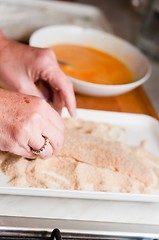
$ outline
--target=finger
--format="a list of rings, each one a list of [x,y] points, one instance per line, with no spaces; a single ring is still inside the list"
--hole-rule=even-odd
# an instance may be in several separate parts
[[[61,115],[62,109],[64,105],[62,98],[60,95],[60,91],[54,91],[53,105],[55,110]]]
[[[43,129],[42,135],[43,133],[43,135],[48,137],[50,145],[51,145],[53,150],[53,154],[57,154],[62,148],[64,140],[64,133],[63,131],[59,131],[57,128],[52,126],[51,124],[47,123],[47,128]]]
[[[68,87],[64,88],[66,87],[64,85],[62,91],[64,101],[65,101],[66,106],[71,116],[74,117],[76,116],[76,101],[74,91],[73,86],[71,82],[72,81],[68,81],[71,83]]]
[[[28,145],[26,146],[19,145],[18,143],[16,144],[14,144],[14,146],[11,150],[12,153],[19,156],[29,159],[35,159],[35,155],[31,152],[30,147]]]
[[[39,97],[44,98],[43,94],[39,91],[35,84],[28,79],[29,80],[25,81],[25,85],[20,88],[19,92],[20,92],[24,94],[35,96]]]
[[[76,114],[76,101],[73,86],[72,82],[69,79],[59,68],[58,66],[57,66],[53,73],[49,75],[49,79],[48,80],[50,84],[53,88],[58,89],[61,93],[63,100],[71,116],[75,116]]]
[[[47,159],[51,157],[52,157],[53,153],[54,154],[52,146],[51,146],[49,142],[48,145],[41,153],[37,155],[35,153],[34,157],[35,156],[42,159]]]
[[[34,132],[34,135],[29,139],[28,146],[30,147],[30,151],[34,154],[34,158],[36,155],[36,157],[43,158],[48,158],[52,156],[53,154],[53,149],[51,145],[48,143],[46,146],[46,139],[48,139],[44,137],[40,134],[38,134]],[[35,154],[34,151],[38,151],[44,148],[45,146],[45,149],[41,152],[39,153],[41,154]]]
[[[60,115],[59,116],[58,112],[53,109],[50,105],[46,103],[45,107],[45,111],[42,112],[43,119],[45,119],[45,122],[42,124],[46,127],[44,128],[48,127],[46,125],[46,119],[52,127],[51,126],[51,130],[54,126],[58,131],[60,131],[64,132],[65,126],[64,121]]]

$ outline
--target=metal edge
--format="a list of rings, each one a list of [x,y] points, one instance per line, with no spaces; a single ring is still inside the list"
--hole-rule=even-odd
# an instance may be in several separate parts
[[[46,231],[51,232],[53,228],[60,228],[61,232],[70,233],[80,233],[105,236],[111,236],[132,237],[137,237],[159,239],[159,226],[155,225],[134,224],[106,222],[88,221],[77,220],[59,219],[40,218],[28,217],[0,216],[0,231],[8,230],[13,231],[19,230],[24,231]]]

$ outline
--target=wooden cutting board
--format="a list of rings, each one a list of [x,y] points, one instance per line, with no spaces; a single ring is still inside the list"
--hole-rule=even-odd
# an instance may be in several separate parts
[[[138,88],[128,93],[119,96],[111,97],[98,97],[86,96],[78,94],[76,94],[77,103],[77,107],[80,108],[92,109],[99,110],[115,111],[120,112],[136,113],[149,115],[158,119],[158,117],[157,112],[156,112],[143,87],[138,87]]]

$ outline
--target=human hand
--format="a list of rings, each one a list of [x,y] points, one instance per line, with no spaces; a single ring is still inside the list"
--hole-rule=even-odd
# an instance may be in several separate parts
[[[75,115],[76,102],[72,83],[68,78],[60,69],[57,62],[56,57],[51,49],[43,49],[31,47],[8,39],[0,32],[0,82],[1,86],[9,90],[13,90],[22,93],[36,96],[43,97],[42,93],[36,88],[35,82],[39,80],[43,80],[48,83],[51,87],[53,92],[53,105],[55,110],[59,113],[61,113],[62,108],[65,104],[71,116]]]
[[[44,100],[38,97],[31,96],[13,92],[5,91],[7,90],[0,89],[0,150],[4,151],[8,151],[15,154],[28,158],[35,158],[35,156],[30,149],[39,150],[44,146],[45,141],[44,137],[48,138],[49,142],[48,146],[44,152],[40,153],[39,158],[47,158],[54,154],[58,153],[63,145],[64,131],[64,123],[62,119],[56,111]]]

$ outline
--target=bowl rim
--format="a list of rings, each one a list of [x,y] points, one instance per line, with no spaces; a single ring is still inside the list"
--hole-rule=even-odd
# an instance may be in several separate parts
[[[124,87],[134,86],[138,85],[136,86],[143,84],[151,75],[151,70],[152,72],[151,67],[150,70],[144,75],[145,76],[135,81],[129,82],[131,83],[119,84],[98,84],[89,82],[79,79],[68,76],[70,79],[76,83],[79,83],[84,86],[88,86],[88,85],[93,88],[93,87],[97,88],[101,88],[102,85],[103,89],[105,86],[108,90],[109,87],[109,89],[114,88],[112,89],[117,88],[119,88],[117,89]]]
[[[32,46],[36,46],[34,45],[35,43],[34,42],[37,36],[36,35],[44,31],[51,29],[58,29],[69,28],[81,30],[85,32],[87,32],[91,31],[97,33],[103,34],[109,36],[118,40],[122,42],[122,43],[126,43],[129,46],[138,54],[143,58],[146,68],[146,72],[143,77],[140,78],[129,83],[119,84],[98,84],[89,82],[76,78],[69,76],[68,77],[73,81],[78,84],[79,83],[84,86],[87,87],[88,85],[93,88],[104,88],[104,87],[108,89],[115,88],[131,87],[135,86],[133,87],[139,86],[144,83],[144,82],[150,78],[152,72],[152,68],[149,60],[137,47],[128,41],[120,37],[106,31],[90,27],[85,27],[77,25],[65,24],[58,24],[54,25],[50,25],[42,27],[34,31],[31,35],[29,39],[29,45]]]

